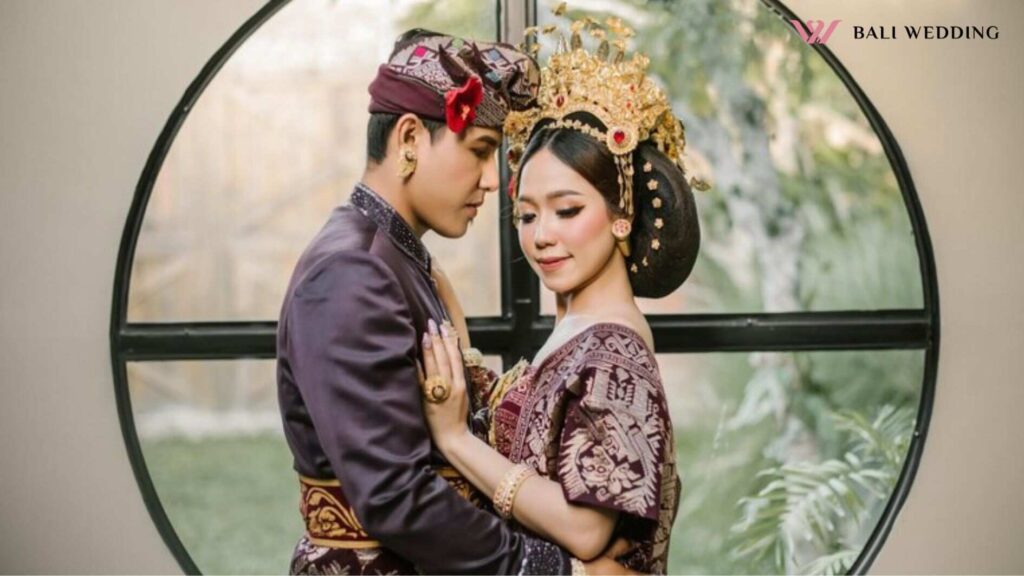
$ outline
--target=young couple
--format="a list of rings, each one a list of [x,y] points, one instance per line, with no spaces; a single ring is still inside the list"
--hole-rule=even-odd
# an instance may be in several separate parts
[[[573,23],[571,37],[541,72],[530,57],[506,45],[467,41],[417,29],[404,34],[371,85],[367,168],[348,205],[338,207],[298,261],[282,307],[277,340],[279,402],[301,489],[300,507],[306,529],[292,556],[291,573],[429,573],[554,574],[665,573],[670,531],[680,496],[671,425],[648,326],[634,298],[665,296],[689,275],[698,251],[699,233],[692,193],[682,171],[683,132],[663,93],[646,76],[646,58],[625,59],[605,44],[593,54],[581,48],[580,33],[604,36],[594,22]],[[556,329],[531,364],[523,361],[499,377],[482,366],[452,288],[419,239],[429,230],[450,238],[462,237],[486,196],[500,186],[494,156],[503,134],[509,137],[515,219],[521,248],[543,283],[559,296]],[[611,20],[607,31],[627,38],[630,32]]]

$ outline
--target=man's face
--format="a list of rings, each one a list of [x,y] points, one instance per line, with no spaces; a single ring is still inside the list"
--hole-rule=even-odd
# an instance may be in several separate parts
[[[415,172],[407,184],[411,193],[410,203],[418,221],[444,237],[457,238],[466,234],[469,223],[477,214],[485,199],[486,193],[495,191],[499,186],[496,154],[502,134],[497,130],[472,126],[459,135],[444,127],[431,141],[429,132],[422,127],[422,136],[416,140],[417,163]]]

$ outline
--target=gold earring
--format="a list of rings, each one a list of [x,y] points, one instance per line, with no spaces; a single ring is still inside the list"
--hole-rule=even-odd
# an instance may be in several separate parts
[[[398,174],[401,179],[406,179],[412,175],[416,170],[417,160],[415,153],[411,148],[406,147],[402,147],[399,158],[399,169]]]
[[[612,224],[612,232],[617,242],[617,247],[624,257],[628,258],[631,252],[629,242],[629,238],[631,231],[631,221],[621,218],[616,220]]]

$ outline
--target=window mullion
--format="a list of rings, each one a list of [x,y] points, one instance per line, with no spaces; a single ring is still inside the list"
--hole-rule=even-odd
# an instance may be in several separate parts
[[[505,192],[510,176],[504,148],[500,160],[501,181],[500,208],[499,239],[501,255],[501,290],[502,316],[506,323],[502,326],[481,322],[470,323],[474,344],[486,353],[500,353],[506,366],[522,357],[531,357],[543,342],[534,331],[535,321],[540,318],[539,295],[539,283],[522,254],[512,227],[506,217],[512,213],[511,201]],[[533,0],[500,0],[498,26],[500,40],[517,45],[521,40],[525,29],[530,23],[535,6]]]

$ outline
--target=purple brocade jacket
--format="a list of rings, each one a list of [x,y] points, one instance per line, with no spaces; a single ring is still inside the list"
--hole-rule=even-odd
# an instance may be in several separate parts
[[[301,509],[307,529],[294,550],[291,573],[570,574],[569,555],[558,546],[510,527],[495,515],[473,504],[465,481],[458,485],[444,459],[432,444],[422,408],[415,362],[421,357],[420,336],[427,331],[427,319],[445,320],[448,316],[430,277],[430,256],[420,240],[388,203],[364,186],[358,184],[348,205],[338,207],[299,259],[285,295],[277,333],[277,384],[284,431],[301,483]]]
[[[618,511],[618,521],[611,539],[624,538],[636,544],[632,551],[616,561],[642,574],[666,574],[670,535],[679,505],[681,482],[677,472],[673,427],[655,355],[636,331],[619,323],[598,322],[582,330],[533,366],[522,362],[501,377],[486,398],[489,413],[478,412],[475,418],[486,422],[490,444],[513,462],[528,464],[541,475],[559,483],[568,502]]]

